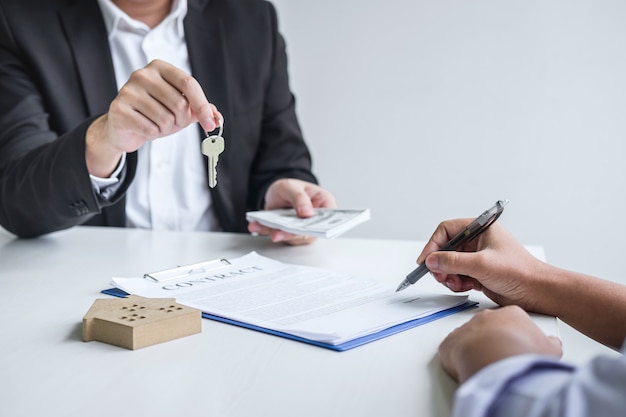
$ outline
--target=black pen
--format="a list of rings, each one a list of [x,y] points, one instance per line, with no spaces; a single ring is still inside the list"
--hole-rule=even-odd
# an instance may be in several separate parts
[[[462,231],[454,237],[439,250],[442,251],[452,251],[456,250],[463,244],[477,237],[496,221],[503,211],[504,207],[508,202],[508,200],[498,200],[494,206],[482,213],[479,217],[474,220]],[[430,272],[425,262],[424,262],[406,276],[397,289],[396,292],[402,291],[411,285],[415,283],[428,272]]]

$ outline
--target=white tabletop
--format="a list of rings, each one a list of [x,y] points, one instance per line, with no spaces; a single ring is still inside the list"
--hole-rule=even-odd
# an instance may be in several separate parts
[[[82,343],[81,320],[96,298],[107,298],[99,291],[108,288],[111,276],[140,276],[146,272],[223,257],[237,257],[253,250],[278,260],[357,274],[398,283],[413,267],[424,242],[343,238],[317,241],[308,246],[292,247],[271,244],[266,238],[222,233],[153,232],[128,229],[80,227],[35,239],[21,240],[0,233],[0,327],[3,341],[0,345],[0,415],[5,416],[200,416],[395,416],[449,416],[455,383],[442,371],[436,357],[437,346],[449,332],[470,318],[478,309],[468,310],[345,352],[337,352],[230,325],[203,319],[203,333],[133,351],[98,342]],[[448,292],[431,278],[426,277],[408,291]],[[555,319],[539,317],[535,320],[547,329],[554,328]],[[474,292],[470,298],[481,302],[481,308],[494,305]]]

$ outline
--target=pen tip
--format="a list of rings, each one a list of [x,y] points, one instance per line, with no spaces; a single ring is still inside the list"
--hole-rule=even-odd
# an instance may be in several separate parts
[[[398,286],[398,287],[395,292],[399,292],[407,288],[410,284],[408,282],[404,281]]]

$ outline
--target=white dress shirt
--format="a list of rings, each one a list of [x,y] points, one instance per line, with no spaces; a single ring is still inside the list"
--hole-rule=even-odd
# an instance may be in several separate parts
[[[481,370],[465,382],[457,391],[453,413],[453,417],[505,416],[510,417],[595,417],[626,416],[626,348],[626,340],[620,357],[599,356],[578,369],[554,359],[535,355],[521,355],[499,361]]]
[[[207,166],[201,152],[200,132],[198,124],[193,124],[179,132],[144,144],[138,151],[138,163],[135,177],[126,194],[126,208],[127,226],[159,230],[219,230],[219,225],[211,207],[211,200],[207,180]],[[183,25],[183,20],[187,12],[187,0],[174,0],[170,14],[157,26],[151,29],[143,23],[131,18],[110,0],[98,0],[108,33],[118,90],[126,83],[132,72],[145,66],[153,60],[158,59],[165,61],[190,74],[191,72]],[[115,180],[107,182],[95,181],[100,186],[110,185]]]

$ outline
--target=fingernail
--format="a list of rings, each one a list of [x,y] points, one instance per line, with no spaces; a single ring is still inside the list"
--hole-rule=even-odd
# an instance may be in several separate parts
[[[273,242],[279,242],[284,240],[285,238],[285,234],[281,232],[277,232],[279,233],[275,233],[272,238]]]

